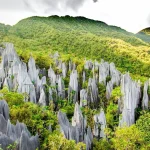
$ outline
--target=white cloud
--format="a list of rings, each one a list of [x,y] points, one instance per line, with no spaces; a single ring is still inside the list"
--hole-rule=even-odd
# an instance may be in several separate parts
[[[51,0],[46,0],[48,3],[45,4],[45,0],[44,1],[40,0],[38,0],[38,3],[35,3],[35,0],[31,0],[31,1],[24,0],[24,2],[29,2],[27,3],[23,3],[23,1],[19,0],[13,0],[13,3],[7,3],[11,1],[9,0],[0,0],[0,22],[2,23],[11,24],[11,25],[16,23],[20,20],[27,17],[32,16],[39,16],[62,15],[83,16],[93,19],[99,20],[107,23],[108,24],[118,26],[132,32],[136,32],[146,27],[150,26],[150,22],[148,18],[149,15],[150,17],[150,10],[149,8],[150,4],[150,0],[98,0],[98,2],[94,3],[93,4],[93,0],[86,0],[81,3],[78,1],[81,4],[76,4],[76,8],[74,11],[73,7],[74,6],[69,4],[64,7],[62,1],[58,0],[57,9],[52,9],[50,5],[51,5]],[[74,1],[76,0],[71,0]]]
[[[148,0],[100,0],[95,4],[94,4],[89,0],[86,2],[82,9],[81,7],[79,13],[82,15],[87,16],[87,17],[103,21],[111,25],[115,25],[123,28],[129,31],[133,32],[137,32],[142,29],[146,27],[150,26],[149,22],[148,21],[148,16],[150,15],[150,11],[149,7],[150,5],[150,1]]]

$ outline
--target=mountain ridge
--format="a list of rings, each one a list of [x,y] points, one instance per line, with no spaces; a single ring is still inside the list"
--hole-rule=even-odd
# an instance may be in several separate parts
[[[1,37],[1,41],[14,43],[17,50],[21,49],[22,50],[30,50],[33,52],[37,51],[48,52],[48,50],[57,51],[64,53],[68,53],[75,54],[79,57],[87,57],[91,59],[95,59],[99,60],[103,59],[110,62],[114,62],[119,69],[120,67],[122,71],[129,71],[135,74],[139,74],[143,76],[149,76],[148,72],[150,63],[149,58],[149,43],[142,40],[135,35],[117,27],[107,25],[107,24],[99,21],[95,21],[88,19],[84,17],[71,17],[67,16],[63,17],[55,16],[48,17],[31,17],[18,22],[17,24],[9,28],[8,32]]]

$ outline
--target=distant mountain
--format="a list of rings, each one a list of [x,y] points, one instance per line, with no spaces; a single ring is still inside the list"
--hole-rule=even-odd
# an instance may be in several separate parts
[[[138,34],[137,32],[137,37],[143,40],[144,41],[149,42],[150,44],[150,28],[148,28],[141,30]]]
[[[114,62],[118,68],[122,71],[129,71],[134,74],[139,74],[145,76],[149,76],[150,68],[150,46],[148,42],[148,39],[146,40],[142,38],[137,35],[130,33],[118,27],[110,26],[103,22],[91,20],[83,17],[74,17],[66,16],[64,17],[53,16],[49,17],[32,17],[22,20],[15,25],[11,27],[6,26],[5,28],[0,26],[0,31],[4,32],[0,34],[3,36],[0,40],[9,42],[14,43],[17,49],[26,50],[46,52],[50,51],[58,51],[63,53],[67,53],[74,54],[79,57],[86,57],[91,59],[95,59],[99,60],[103,59],[110,62]]]
[[[145,29],[144,29],[140,32],[143,32],[148,35],[150,35],[150,27]]]

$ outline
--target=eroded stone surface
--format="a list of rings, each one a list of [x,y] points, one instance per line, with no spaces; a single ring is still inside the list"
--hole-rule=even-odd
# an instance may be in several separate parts
[[[9,119],[8,120],[9,116],[6,117],[5,111],[7,110],[9,113],[8,109],[9,110],[6,102],[4,101],[0,101],[1,104],[0,109],[3,111],[0,111],[0,147],[4,149],[5,150],[10,144],[13,145],[14,145],[16,141],[16,149],[21,150],[36,150],[36,148],[39,148],[39,142],[38,135],[34,136],[31,136],[31,135],[27,128],[25,124],[17,122],[17,124],[15,125],[11,124],[10,120]],[[3,116],[4,114],[5,116],[5,117]]]
[[[138,83],[134,81],[132,81],[132,80],[128,73],[124,75],[122,75],[121,84],[121,91],[123,95],[120,100],[123,103],[120,103],[124,106],[120,106],[118,107],[123,108],[122,110],[120,109],[122,112],[122,118],[120,120],[120,126],[126,125],[129,126],[135,123],[135,108],[137,108],[139,103],[140,98],[141,96],[140,83]]]

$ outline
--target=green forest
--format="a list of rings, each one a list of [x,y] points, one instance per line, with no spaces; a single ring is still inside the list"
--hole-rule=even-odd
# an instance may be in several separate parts
[[[88,79],[93,77],[98,74],[98,70],[89,70],[84,68],[85,61],[88,60],[101,62],[102,59],[109,63],[113,62],[118,70],[124,75],[127,71],[134,81],[141,80],[141,85],[142,97],[144,92],[143,93],[144,84],[150,77],[150,30],[146,29],[136,34],[130,33],[118,27],[110,26],[103,22],[91,20],[83,17],[74,17],[66,16],[64,17],[53,16],[49,17],[33,17],[22,20],[13,26],[0,24],[0,47],[5,48],[5,42],[13,43],[16,51],[22,61],[27,64],[31,56],[35,59],[36,64],[40,69],[45,68],[47,73],[51,65],[56,75],[62,74],[62,70],[55,65],[55,60],[52,56],[57,52],[59,53],[59,60],[68,64],[71,60],[76,66],[78,73],[79,86],[85,89],[88,87]],[[87,125],[92,129],[94,129],[94,123],[93,116],[101,111],[102,108],[105,113],[107,126],[105,130],[106,138],[94,138],[92,145],[92,150],[150,150],[150,100],[148,109],[144,109],[140,106],[135,109],[135,124],[129,126],[119,127],[119,119],[121,116],[118,110],[118,99],[123,96],[120,85],[114,85],[109,101],[106,97],[106,85],[102,83],[97,83],[99,100],[95,107],[95,103],[89,104],[91,106],[81,107],[81,111],[83,115],[87,120]],[[47,106],[43,106],[30,102],[25,102],[24,99],[29,96],[25,93],[18,93],[17,90],[11,90],[4,86],[0,91],[0,99],[5,100],[8,104],[10,112],[10,119],[13,124],[16,124],[17,120],[26,124],[31,134],[35,135],[38,133],[40,141],[40,150],[86,150],[86,145],[82,142],[77,143],[73,140],[67,140],[60,131],[57,115],[59,110],[66,114],[70,122],[73,115],[74,114],[75,104],[67,99],[57,99],[57,103],[52,101]],[[63,80],[65,85],[65,90],[68,91],[68,87],[71,71],[68,71],[66,76]],[[44,87],[46,92],[50,86],[50,88],[58,88],[45,84]],[[15,150],[15,145],[10,145],[6,150]],[[86,80],[82,82],[83,78],[82,76],[83,70],[86,74]],[[150,99],[150,83],[147,91],[148,95]],[[107,76],[106,83],[110,81],[112,77]],[[51,130],[49,130],[49,125],[51,125]],[[11,76],[13,81],[14,76]],[[34,81],[31,82],[35,85]]]
[[[110,62],[114,62],[120,71],[124,72],[128,71],[134,75],[149,77],[150,67],[150,46],[149,42],[143,40],[137,37],[138,36],[128,32],[118,27],[108,25],[102,22],[90,20],[83,17],[77,17],[75,18],[67,16],[65,17],[52,16],[47,18],[41,17],[33,17],[25,19],[13,26],[9,26],[1,25],[0,30],[1,35],[0,38],[1,41],[14,43],[17,50],[26,51],[24,50],[31,51],[32,53],[36,52],[47,53],[47,54],[53,51],[57,51],[64,54],[69,54],[74,55],[80,58],[85,57],[89,59],[101,61],[101,59]]]

